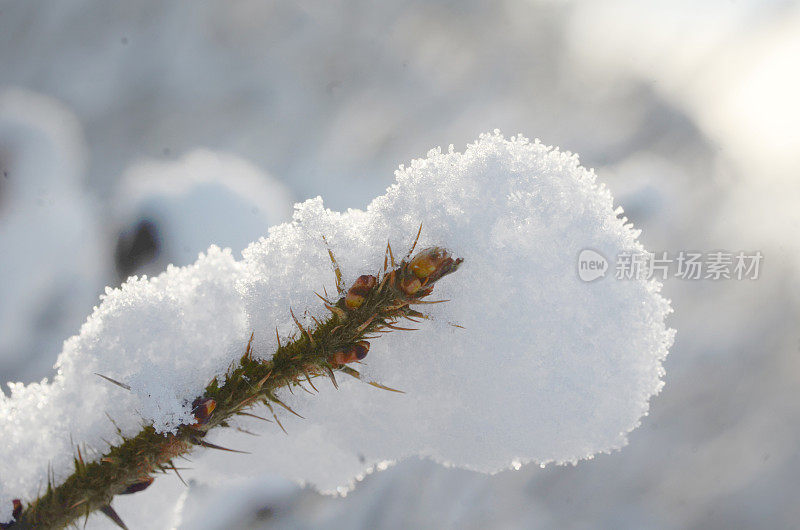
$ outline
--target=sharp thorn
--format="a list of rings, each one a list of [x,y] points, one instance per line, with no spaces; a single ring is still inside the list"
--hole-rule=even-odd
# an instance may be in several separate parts
[[[273,395],[269,397],[271,400],[279,405],[296,416],[302,419],[306,419],[304,417],[300,415],[287,405],[284,403],[279,399]]]
[[[168,464],[170,468],[176,475],[184,485],[184,486],[189,487],[189,486],[186,482],[182,477],[178,470],[174,465],[173,461],[169,461]]]
[[[246,416],[258,419],[263,421],[272,423],[272,420],[250,413],[246,412],[239,412],[236,414]]]
[[[277,417],[278,416],[275,416],[275,420],[278,425],[280,428],[284,433],[284,434],[288,435],[288,433],[282,424]]]
[[[297,318],[293,312],[293,308],[290,308],[290,313],[295,323],[301,332],[305,332],[305,330],[303,326],[302,326]]]
[[[379,285],[377,291],[378,294],[382,293],[385,286],[389,277],[389,275],[384,270],[384,274],[380,284]]]
[[[374,314],[373,314],[363,323],[356,329],[356,335],[361,334],[361,333],[374,319],[376,315]]]
[[[312,347],[315,347],[315,342],[310,332],[305,328],[301,324],[293,312],[293,311],[290,307],[290,313],[301,332],[305,334],[308,338]]]
[[[331,262],[334,268],[334,272],[336,281],[336,287],[339,294],[342,294],[345,290],[343,285],[342,274],[340,267],[324,235],[322,237],[324,241],[328,251]]]
[[[90,499],[86,498],[84,498],[69,506],[70,509],[73,509],[78,506],[88,501]]]
[[[373,381],[374,382],[368,382],[368,384],[381,389],[393,392],[405,394],[405,392],[400,390],[395,389],[381,384]]]
[[[385,324],[385,328],[386,327],[390,329],[402,331],[414,331],[419,329],[417,328],[407,328],[396,326],[389,324]]]
[[[203,440],[198,438],[194,438],[193,440],[195,444],[204,447],[224,451],[236,453],[246,454],[250,454],[249,452],[231,449],[220,446]]]
[[[270,370],[268,374],[263,377],[256,385],[256,389],[260,389],[267,380],[271,375],[272,374],[272,370]]]
[[[93,374],[96,375],[106,380],[111,383],[120,387],[126,390],[131,391],[131,387],[129,385],[122,383],[104,375],[97,373]]]
[[[331,303],[330,302],[327,298],[328,297],[324,297],[315,291],[314,290],[314,294],[320,298],[321,300],[327,304]]]
[[[245,359],[249,360],[251,357],[251,349],[252,343],[254,336],[254,332],[251,332],[251,334],[247,344],[244,356]]]
[[[342,372],[355,378],[363,381],[361,374],[357,370],[353,369],[348,366],[343,366],[341,369]],[[381,389],[399,393],[406,393],[402,391],[395,389],[373,381],[367,381],[367,384],[374,386]]]
[[[128,527],[124,523],[117,513],[109,504],[100,508],[100,511],[104,514],[110,519],[120,528],[124,530],[128,530]]]
[[[361,374],[356,370],[348,366],[343,366],[341,369],[342,372],[355,378],[361,380]]]
[[[247,430],[240,427],[237,427],[236,430],[245,434],[247,434],[251,436],[256,436],[254,437],[260,436],[257,434]]]
[[[326,302],[324,305],[329,311],[339,319],[342,320],[347,317],[346,316],[346,312],[344,310],[333,305],[331,305]]]
[[[234,407],[233,406],[234,410],[238,410],[248,405],[253,401],[257,399],[258,399],[258,395],[253,395],[243,400],[238,404]]]
[[[85,465],[81,451],[80,446],[81,445],[76,446],[76,447],[78,455],[78,460],[79,460],[81,465],[83,466]]]
[[[114,426],[117,432],[117,434],[121,434],[122,431],[113,418],[106,412],[105,413],[105,414],[109,420]]]
[[[420,236],[422,228],[422,224],[421,222],[415,239],[410,250],[409,251],[407,255],[404,259],[404,261],[409,257],[410,257],[414,250],[416,246]]]
[[[313,383],[310,376],[309,376],[308,372],[304,371],[304,376],[305,374],[306,379],[310,385],[317,393],[319,392],[318,390]]]
[[[326,372],[332,383],[338,391],[339,387],[332,370],[329,366],[325,366],[324,369]]]
[[[275,421],[284,433],[288,435],[288,433],[276,415],[274,410],[267,400],[266,402],[265,400],[265,404],[272,414]]]

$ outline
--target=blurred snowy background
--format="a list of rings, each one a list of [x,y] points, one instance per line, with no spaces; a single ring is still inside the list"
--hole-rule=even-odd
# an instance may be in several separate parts
[[[393,169],[435,146],[453,144],[460,150],[480,133],[499,127],[508,135],[518,132],[580,154],[584,165],[595,168],[652,251],[761,251],[765,257],[758,281],[667,279],[663,294],[673,300],[676,342],[666,363],[666,386],[625,450],[571,467],[526,468],[489,477],[413,459],[368,476],[345,498],[324,497],[273,476],[255,482],[231,476],[191,481],[188,489],[171,477],[115,505],[132,528],[486,528],[557,528],[798,527],[800,477],[800,285],[798,281],[800,198],[800,3],[785,1],[636,2],[480,1],[396,2],[106,2],[76,1],[0,2],[0,380],[31,382],[49,376],[63,340],[78,330],[105,285],[116,285],[131,274],[156,274],[169,264],[186,265],[211,243],[239,250],[291,215],[292,202],[321,195],[330,209],[362,208],[393,181]],[[110,524],[97,517],[89,525],[100,529]]]

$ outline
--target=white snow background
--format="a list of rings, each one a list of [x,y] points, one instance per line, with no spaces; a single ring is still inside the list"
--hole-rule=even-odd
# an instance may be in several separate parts
[[[77,331],[104,286],[126,278],[110,260],[121,231],[135,231],[138,211],[155,219],[161,249],[151,263],[134,262],[136,272],[160,273],[169,262],[188,264],[212,242],[238,250],[264,233],[236,205],[285,220],[292,203],[271,214],[256,198],[288,189],[297,201],[321,195],[330,209],[363,208],[389,185],[397,163],[421,156],[432,146],[454,143],[459,150],[487,128],[526,132],[581,154],[583,165],[595,167],[652,251],[762,250],[766,258],[758,282],[667,279],[662,289],[677,311],[668,321],[680,331],[665,363],[665,386],[625,449],[575,466],[530,467],[489,475],[440,466],[427,459],[412,458],[366,478],[344,498],[325,496],[272,475],[251,479],[223,466],[248,460],[209,455],[224,472],[194,470],[187,490],[176,477],[163,477],[143,493],[117,499],[114,505],[131,528],[580,528],[795,527],[800,513],[795,493],[800,472],[800,407],[798,401],[800,295],[797,215],[800,198],[796,51],[800,9],[797,1],[683,2],[505,0],[501,2],[257,2],[237,0],[178,6],[151,1],[114,5],[91,0],[3,3],[0,13],[0,83],[22,95],[8,114],[15,124],[0,134],[0,164],[8,173],[0,183],[0,232],[10,207],[27,218],[0,241],[0,314],[14,316],[0,364],[0,380],[32,382],[49,376],[64,339]],[[187,184],[193,176],[177,167],[199,148],[214,150],[225,169],[206,175],[214,183],[196,192]],[[59,245],[59,233],[71,231],[47,211],[57,206],[77,212],[85,244]],[[183,183],[126,180],[142,162]],[[235,178],[246,166],[258,168],[260,178]],[[104,517],[93,517],[88,528],[114,528]],[[46,181],[24,168],[52,168]],[[41,281],[70,275],[79,272],[73,283]],[[59,190],[40,201],[36,193]]]
[[[107,413],[127,436],[135,434],[143,421],[165,432],[192,420],[189,403],[240,355],[251,330],[256,354],[268,358],[277,346],[273,326],[286,338],[293,330],[289,306],[300,314],[325,315],[313,288],[335,289],[323,234],[336,255],[348,282],[381,266],[387,239],[399,250],[410,246],[419,222],[424,225],[420,245],[442,244],[466,260],[462,268],[435,290],[450,302],[431,310],[436,322],[417,332],[397,333],[375,341],[364,370],[370,376],[404,390],[406,394],[383,392],[355,380],[344,382],[340,392],[323,383],[319,396],[280,394],[307,419],[281,418],[289,436],[274,427],[247,426],[264,436],[247,442],[229,433],[213,433],[210,441],[237,445],[256,454],[221,462],[220,474],[235,468],[256,476],[272,471],[327,491],[345,490],[372,465],[416,455],[443,463],[490,473],[529,462],[573,462],[622,447],[662,384],[662,363],[673,336],[663,321],[670,310],[655,281],[617,282],[610,278],[588,285],[577,276],[576,257],[586,247],[608,255],[642,250],[635,231],[613,206],[611,194],[573,156],[517,136],[507,140],[498,133],[483,135],[463,153],[434,151],[397,171],[397,182],[364,211],[331,212],[317,198],[298,205],[291,223],[271,227],[269,236],[248,246],[241,261],[214,246],[190,267],[172,267],[155,279],[131,279],[116,290],[109,289],[79,334],[65,343],[53,384],[11,385],[11,396],[0,401],[0,416],[7,457],[0,468],[0,506],[10,506],[12,497],[32,500],[51,466],[58,483],[71,471],[75,442],[87,444],[96,459],[116,433]],[[93,376],[95,371],[131,385],[131,394]]]
[[[0,272],[4,276],[0,286],[0,357],[0,374],[34,380],[39,378],[53,366],[52,352],[58,350],[65,337],[74,333],[85,317],[76,316],[91,306],[103,285],[108,264],[94,216],[95,206],[82,189],[86,162],[86,149],[79,121],[67,108],[52,99],[20,90],[0,90],[0,163],[5,174],[0,177]],[[54,258],[59,265],[53,268]]]

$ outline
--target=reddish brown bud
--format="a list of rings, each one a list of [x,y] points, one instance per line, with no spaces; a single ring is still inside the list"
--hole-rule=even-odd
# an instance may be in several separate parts
[[[150,486],[154,481],[154,477],[146,477],[146,478],[132,484],[126,487],[120,494],[131,494],[139,492],[144,490]]]
[[[419,291],[422,286],[421,281],[417,278],[413,276],[409,276],[402,279],[399,286],[402,291],[408,295],[412,295]]]
[[[358,361],[365,359],[370,348],[370,343],[367,341],[360,341],[353,347],[353,351]]]
[[[366,341],[359,341],[359,342],[343,350],[334,353],[331,357],[331,361],[335,364],[341,365],[362,360],[366,357],[370,347],[370,343]]]
[[[408,264],[408,268],[416,277],[422,281],[428,280],[429,282],[433,282],[445,275],[455,271],[463,260],[461,259],[454,260],[446,249],[439,247],[430,247],[419,252]]]
[[[377,284],[377,277],[370,275],[361,275],[354,283],[345,296],[345,306],[350,309],[355,309],[361,306],[370,292]]]
[[[13,499],[12,504],[13,505],[12,512],[12,516],[14,521],[7,523],[0,523],[0,529],[12,529],[17,527],[17,523],[20,519],[23,509],[20,499]]]
[[[192,404],[192,411],[197,421],[197,424],[203,424],[207,422],[216,407],[216,401],[211,398],[197,398]]]
[[[22,505],[20,499],[14,499],[12,502],[13,505],[12,514],[14,521],[7,523],[0,523],[0,529],[11,529],[17,527],[16,522],[19,521],[20,517],[22,513]]]

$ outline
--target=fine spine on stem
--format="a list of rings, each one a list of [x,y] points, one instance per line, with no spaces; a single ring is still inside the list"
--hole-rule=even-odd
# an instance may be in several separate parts
[[[453,258],[447,250],[436,246],[422,250],[412,257],[416,242],[398,266],[388,244],[382,272],[378,275],[361,275],[347,291],[342,282],[342,273],[331,251],[330,256],[335,271],[338,296],[334,301],[317,294],[331,314],[327,320],[315,320],[315,327],[305,327],[290,309],[298,329],[290,341],[280,345],[269,361],[260,360],[252,356],[252,334],[241,358],[221,380],[214,379],[191,404],[196,423],[181,426],[175,434],[161,434],[149,425],[135,436],[110,447],[102,457],[92,462],[85,461],[79,445],[75,459],[75,471],[58,486],[50,476],[45,493],[25,506],[14,500],[14,521],[0,526],[16,530],[32,528],[63,528],[96,511],[101,511],[122,528],[127,528],[110,504],[115,495],[131,494],[144,490],[152,483],[156,474],[173,472],[183,481],[175,460],[188,454],[197,446],[233,452],[237,451],[207,442],[204,437],[211,429],[230,426],[230,420],[238,416],[255,418],[274,423],[283,430],[276,411],[282,409],[302,417],[276,396],[277,389],[298,387],[308,391],[316,390],[313,378],[326,377],[338,388],[335,372],[340,372],[362,380],[361,374],[349,364],[362,360],[368,353],[371,340],[384,333],[414,329],[397,325],[401,318],[416,322],[427,317],[412,306],[442,302],[426,300],[438,280],[457,270],[462,260]],[[249,411],[258,404],[264,404],[270,417],[261,417]],[[128,385],[97,374],[124,389]],[[376,382],[365,382],[385,390],[395,390]]]

